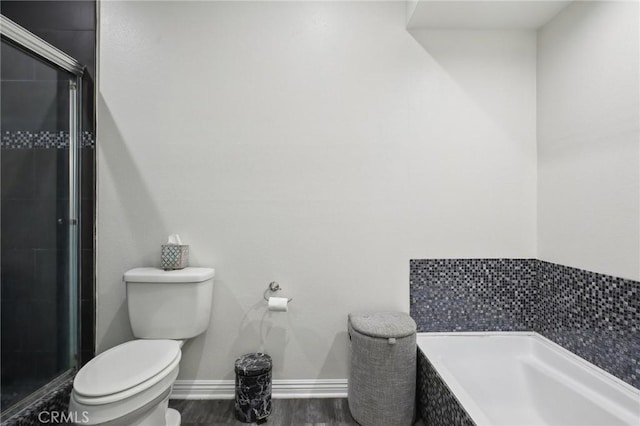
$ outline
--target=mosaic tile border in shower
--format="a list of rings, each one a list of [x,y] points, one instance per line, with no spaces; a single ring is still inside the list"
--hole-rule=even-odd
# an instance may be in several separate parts
[[[74,376],[72,375],[63,382],[24,409],[7,419],[2,419],[2,426],[36,426],[44,424],[39,417],[40,413],[48,412],[49,414],[54,412],[59,413],[67,413],[69,404],[69,401],[73,385]]]
[[[539,299],[535,284],[536,274],[536,259],[416,259],[410,261],[410,312],[418,327],[418,331],[431,332],[456,331],[525,331],[533,329],[537,320],[536,305]]]
[[[65,149],[69,147],[69,131],[3,131],[1,141],[0,148],[5,149]],[[90,149],[95,147],[95,142],[92,131],[82,131],[80,147]]]
[[[471,418],[452,392],[420,349],[418,349],[418,367],[417,390],[416,396],[418,413],[427,426],[475,426],[475,422]]]
[[[640,282],[620,278],[533,259],[426,259],[410,261],[410,312],[418,326],[418,331],[535,331],[640,390]]]

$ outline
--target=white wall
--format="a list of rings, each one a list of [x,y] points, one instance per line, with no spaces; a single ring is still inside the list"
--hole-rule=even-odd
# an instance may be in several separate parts
[[[97,339],[99,352],[131,338],[122,273],[131,267],[159,264],[159,247],[169,233],[178,232],[191,247],[191,264],[216,267],[217,273],[210,330],[184,348],[181,379],[231,379],[233,360],[242,353],[263,348],[274,357],[276,379],[345,378],[347,373],[346,314],[351,311],[392,309],[409,311],[408,259],[430,257],[535,257],[535,32],[416,33],[428,52],[405,29],[405,5],[400,2],[256,2],[101,2],[98,126],[98,222]],[[292,301],[288,314],[266,314],[262,294],[270,280],[278,280]]]
[[[640,281],[640,155],[639,18],[638,3],[634,2],[574,2],[538,32],[538,160],[539,168],[538,191],[538,235],[539,259]]]

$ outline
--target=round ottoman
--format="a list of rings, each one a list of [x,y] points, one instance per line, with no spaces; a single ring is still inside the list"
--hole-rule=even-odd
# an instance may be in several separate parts
[[[348,387],[348,403],[353,418],[363,426],[408,426],[413,424],[415,407],[416,369],[417,350],[416,345],[416,323],[408,314],[399,312],[380,312],[376,313],[351,313],[348,317],[348,327],[350,339],[350,367]]]

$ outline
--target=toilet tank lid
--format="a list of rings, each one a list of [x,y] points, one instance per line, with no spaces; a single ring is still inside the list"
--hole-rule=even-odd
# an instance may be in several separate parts
[[[192,282],[201,282],[206,281],[214,277],[216,271],[212,268],[196,267],[189,267],[179,270],[174,270],[166,271],[162,269],[150,267],[145,267],[141,268],[135,268],[124,273],[124,282],[144,282],[167,283]]]

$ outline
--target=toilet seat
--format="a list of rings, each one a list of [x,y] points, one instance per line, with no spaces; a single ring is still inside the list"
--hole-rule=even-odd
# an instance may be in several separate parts
[[[116,402],[142,392],[161,381],[177,368],[181,357],[180,347],[178,341],[168,340],[134,340],[117,346],[99,355],[90,361],[79,371],[74,380],[73,388],[75,397],[78,402],[88,405],[101,405]]]

